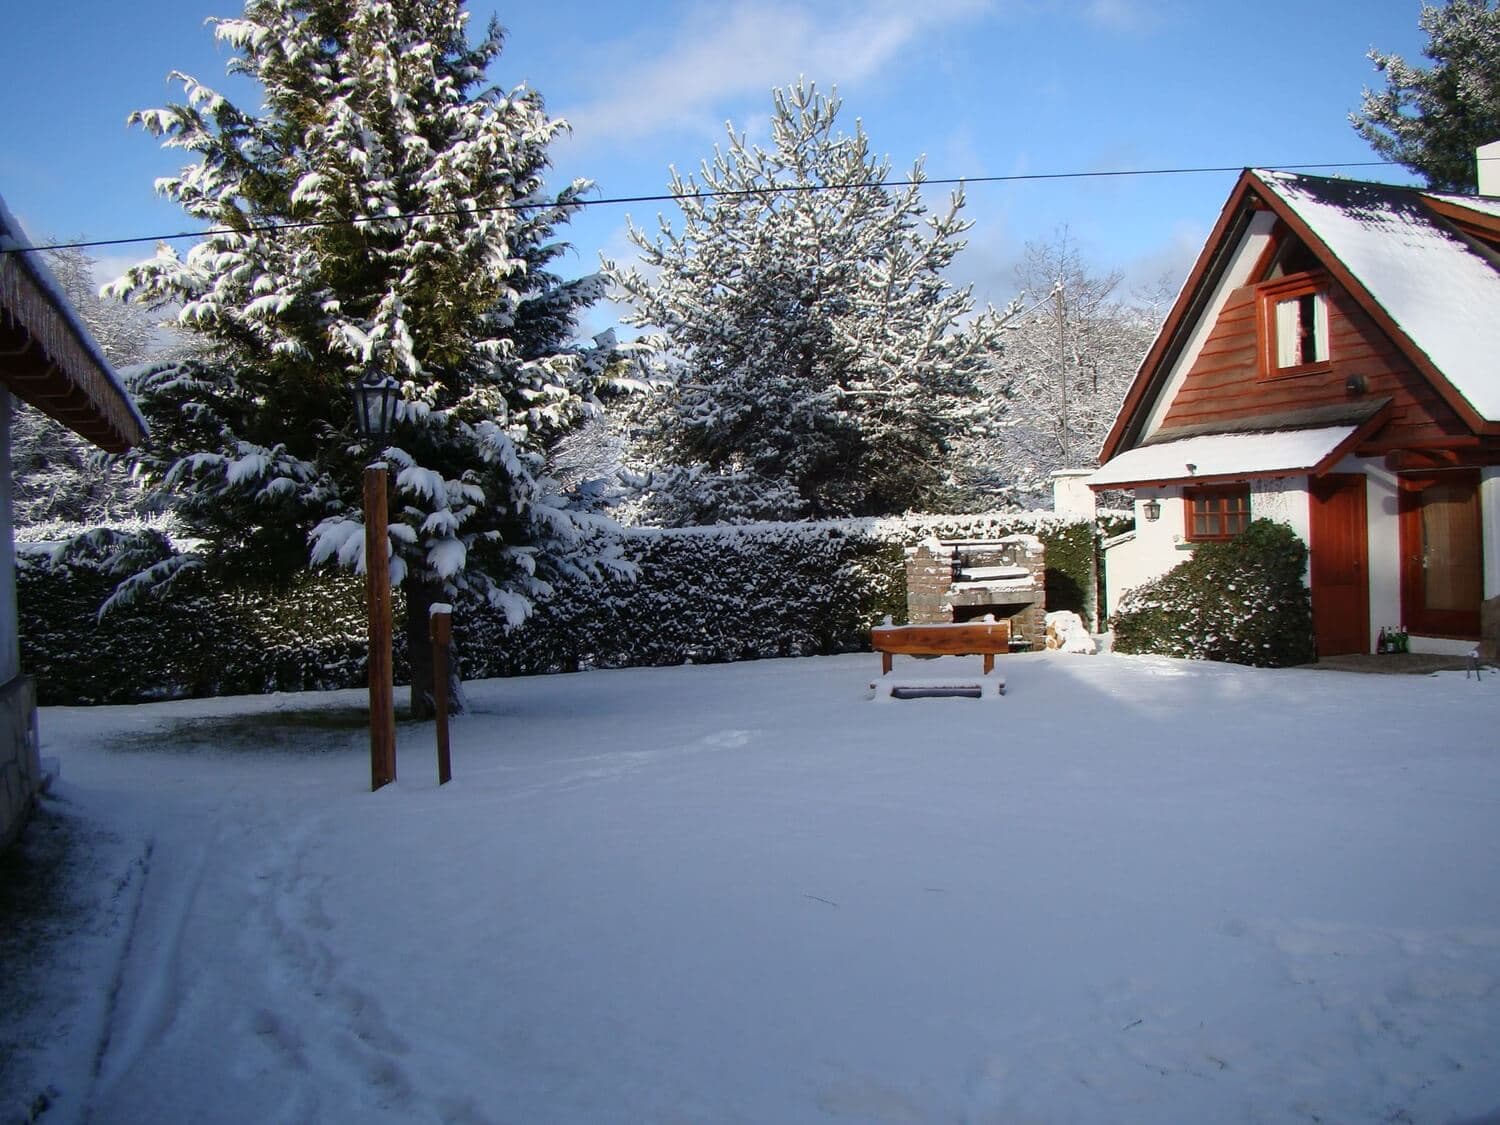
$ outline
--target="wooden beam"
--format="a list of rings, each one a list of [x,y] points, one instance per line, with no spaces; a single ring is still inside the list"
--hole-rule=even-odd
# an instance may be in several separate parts
[[[392,619],[388,552],[387,467],[382,463],[369,465],[364,471],[364,502],[369,653],[368,664],[371,764],[371,790],[376,790],[396,779],[395,737],[393,690]]]

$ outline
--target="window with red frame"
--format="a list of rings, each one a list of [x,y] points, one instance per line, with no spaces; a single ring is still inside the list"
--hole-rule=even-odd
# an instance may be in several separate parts
[[[1192,541],[1220,541],[1232,539],[1244,531],[1250,520],[1249,486],[1232,486],[1223,488],[1188,489],[1184,495],[1187,507],[1187,540]]]
[[[1326,279],[1320,274],[1302,274],[1262,284],[1259,288],[1260,316],[1259,340],[1262,376],[1272,378],[1304,374],[1328,369],[1330,350]]]

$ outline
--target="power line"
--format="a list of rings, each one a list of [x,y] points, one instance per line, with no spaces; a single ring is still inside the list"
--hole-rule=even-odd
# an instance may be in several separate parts
[[[1245,166],[1208,166],[1126,170],[1085,171],[898,180],[874,180],[837,184],[813,184],[769,185],[761,187],[570,200],[560,206],[568,208],[781,194],[910,187],[966,185],[998,183],[1230,173],[1243,171]],[[153,242],[199,239],[224,234],[266,234],[293,230],[496,213],[506,211],[527,211],[559,206],[556,200],[500,204],[492,207],[447,209],[378,215],[344,219],[301,220],[248,226],[244,231],[229,227],[142,236],[55,243],[23,248],[37,251],[95,248]],[[1256,165],[1269,171],[1299,171],[1392,166],[1396,161],[1367,161]],[[22,248],[0,248],[0,254],[24,252]]]

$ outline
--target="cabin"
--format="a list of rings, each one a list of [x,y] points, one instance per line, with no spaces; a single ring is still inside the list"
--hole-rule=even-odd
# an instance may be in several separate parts
[[[1095,490],[1134,490],[1135,530],[1105,544],[1106,602],[1176,566],[1202,542],[1230,539],[1262,516],[1290,525],[1306,543],[1318,655],[1374,652],[1381,629],[1406,631],[1411,651],[1465,656],[1484,638],[1491,657],[1500,596],[1500,183],[1490,184],[1481,161],[1481,196],[1459,196],[1383,184],[1249,169],[1241,174],[1126,398],[1087,484]]]
[[[0,848],[8,845],[20,831],[41,783],[34,686],[20,668],[13,529],[10,424],[13,396],[33,405],[107,452],[123,452],[143,439],[146,426],[118,378],[17,223],[0,198],[0,525],[0,713]]]

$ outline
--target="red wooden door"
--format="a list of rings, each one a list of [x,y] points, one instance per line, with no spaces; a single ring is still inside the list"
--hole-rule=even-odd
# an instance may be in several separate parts
[[[1483,587],[1483,569],[1478,470],[1451,470],[1422,475],[1402,475],[1400,499],[1402,605],[1408,632],[1464,638],[1478,638]]]
[[[1318,656],[1370,652],[1369,613],[1366,483],[1364,475],[1328,475],[1311,481],[1310,561],[1311,595]]]

